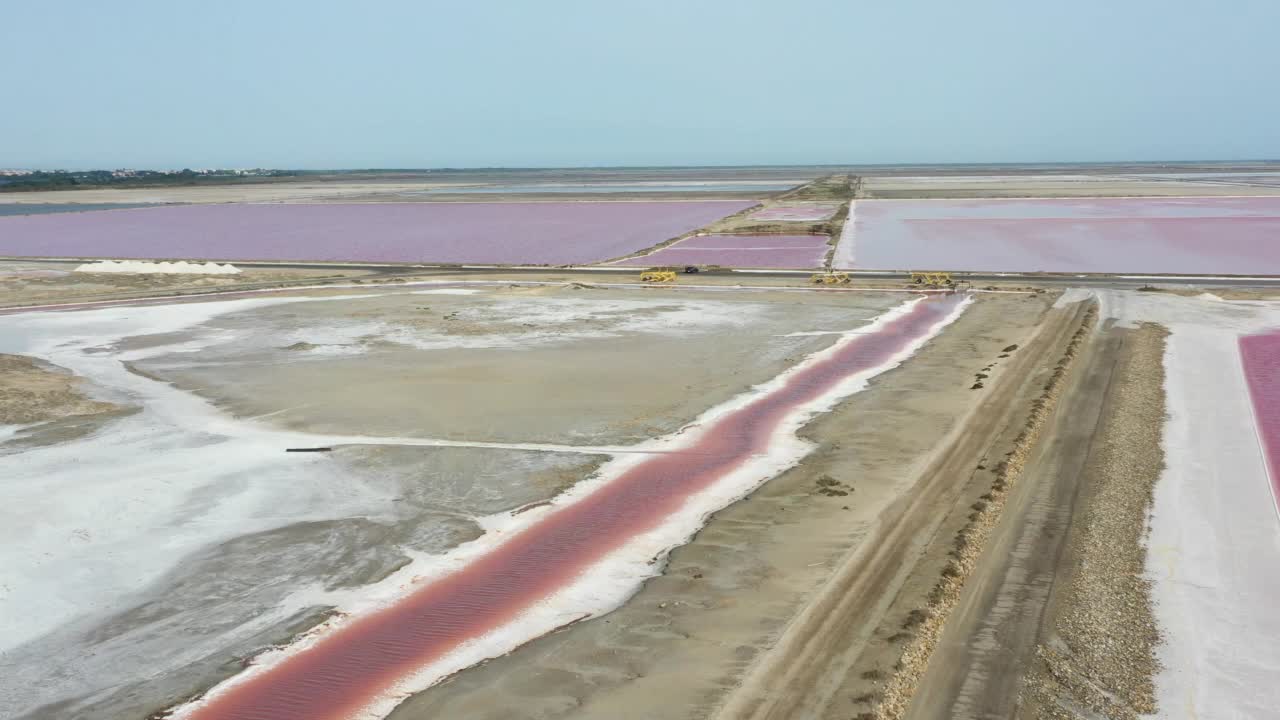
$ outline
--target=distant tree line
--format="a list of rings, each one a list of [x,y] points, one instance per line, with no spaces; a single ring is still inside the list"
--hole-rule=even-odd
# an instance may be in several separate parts
[[[257,170],[249,171],[227,170],[200,170],[184,169],[180,171],[154,171],[150,170],[122,171],[100,170],[74,171],[36,171],[24,174],[0,176],[0,192],[13,192],[55,190],[66,190],[103,187],[146,187],[215,184],[260,181],[267,178],[292,177],[298,175],[297,171],[281,170]]]

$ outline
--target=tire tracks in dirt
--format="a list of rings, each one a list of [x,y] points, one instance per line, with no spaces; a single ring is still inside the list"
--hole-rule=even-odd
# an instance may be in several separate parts
[[[860,659],[899,611],[926,606],[927,590],[935,584],[936,573],[924,584],[909,582],[934,571],[951,548],[951,538],[938,533],[957,508],[958,499],[966,503],[979,466],[1003,438],[1022,429],[1041,384],[1085,319],[1086,307],[1082,304],[1051,311],[1033,340],[1010,360],[963,422],[939,442],[915,485],[886,511],[868,539],[852,553],[805,610],[796,616],[773,649],[760,658],[714,716],[723,720],[831,717],[848,718],[849,706],[839,701],[852,683]]]
[[[905,717],[910,720],[1011,718],[1017,711],[1022,678],[1034,659],[1042,618],[1063,563],[1066,542],[1093,444],[1105,413],[1116,368],[1124,347],[1124,335],[1113,330],[1096,333],[1082,349],[1084,366],[1070,377],[1043,437],[1014,488],[972,574],[967,579],[959,602],[949,618]]]

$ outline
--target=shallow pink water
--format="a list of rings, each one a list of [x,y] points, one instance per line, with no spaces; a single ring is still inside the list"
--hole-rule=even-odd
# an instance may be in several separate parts
[[[1211,274],[1280,274],[1280,197],[1243,198],[1173,198],[929,200],[857,200],[853,233],[855,266],[859,268],[897,270],[931,268],[968,271]],[[848,253],[836,252],[837,260]]]
[[[1277,510],[1280,511],[1280,331],[1264,334],[1240,337],[1239,346],[1244,370],[1254,410],[1254,416],[1259,438],[1263,448],[1274,498],[1278,504]]]
[[[928,297],[874,333],[860,336],[825,358],[790,376],[784,386],[715,421],[695,445],[677,453],[653,456],[578,502],[556,510],[458,571],[427,584],[381,612],[367,615],[327,635],[315,645],[234,686],[194,711],[194,720],[336,720],[350,716],[403,679],[470,640],[512,621],[523,611],[572,583],[587,569],[634,538],[658,526],[689,499],[767,448],[770,438],[790,411],[823,395],[852,374],[880,366],[916,339],[926,336],[959,305],[961,295]]]
[[[649,255],[623,260],[619,264],[638,266],[685,265],[719,265],[729,267],[767,268],[814,268],[822,266],[828,248],[826,235],[748,235],[718,234],[689,237]]]
[[[0,217],[0,255],[31,257],[86,257],[220,260],[413,262],[519,264],[569,264],[597,262],[635,252],[677,236],[753,204],[742,201],[401,203],[336,204],[216,204]]]
[[[815,222],[828,219],[836,212],[839,206],[834,204],[825,205],[797,205],[793,206],[779,205],[763,209],[751,214],[748,219],[760,221]]]

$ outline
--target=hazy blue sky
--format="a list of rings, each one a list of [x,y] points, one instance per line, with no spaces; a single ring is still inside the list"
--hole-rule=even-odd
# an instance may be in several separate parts
[[[0,44],[6,63],[0,87],[0,167],[387,167],[1016,161],[1280,158],[1280,0],[644,0],[366,1],[0,0]]]

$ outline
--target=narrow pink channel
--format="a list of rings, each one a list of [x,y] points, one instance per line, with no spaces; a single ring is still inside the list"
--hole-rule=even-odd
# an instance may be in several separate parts
[[[915,340],[928,336],[964,299],[954,295],[926,298],[873,333],[859,336],[820,360],[789,376],[781,387],[714,421],[694,445],[676,453],[653,456],[580,500],[551,513],[461,569],[421,587],[394,604],[336,629],[313,645],[212,697],[191,713],[196,720],[336,720],[352,716],[406,678],[460,646],[516,619],[521,613],[574,582],[585,571],[634,538],[659,526],[689,499],[767,449],[771,438],[791,411],[822,396],[851,375],[881,366]]]
[[[1263,448],[1272,490],[1273,502],[1277,502],[1277,511],[1280,512],[1280,332],[1243,336],[1238,340],[1244,370],[1252,402],[1258,435]]]

